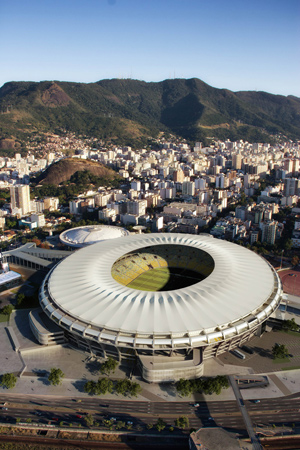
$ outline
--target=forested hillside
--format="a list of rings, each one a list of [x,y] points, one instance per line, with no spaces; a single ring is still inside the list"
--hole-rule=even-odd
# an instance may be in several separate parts
[[[70,82],[46,81],[38,83],[32,82],[8,82],[0,90],[0,139],[7,138],[22,140],[34,133],[42,131],[50,131],[59,133],[62,129],[85,135],[109,140],[116,144],[141,145],[160,131],[170,132],[191,140],[202,140],[208,137],[236,139],[242,139],[250,141],[270,141],[279,133],[293,139],[300,139],[300,99],[292,96],[285,97],[261,92],[234,92],[224,89],[215,89],[197,78],[167,80],[156,83],[147,83],[142,81],[127,79],[102,80],[98,82],[89,84]]]

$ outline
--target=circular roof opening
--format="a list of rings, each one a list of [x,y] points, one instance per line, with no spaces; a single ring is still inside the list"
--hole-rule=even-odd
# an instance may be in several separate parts
[[[115,281],[127,287],[141,291],[170,291],[185,288],[200,282],[209,276],[212,272],[214,268],[214,260],[208,253],[202,250],[182,245],[166,245],[151,246],[127,253],[120,258],[116,260],[112,267],[111,274]]]

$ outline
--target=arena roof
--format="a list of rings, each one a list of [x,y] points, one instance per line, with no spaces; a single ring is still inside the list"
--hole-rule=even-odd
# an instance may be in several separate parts
[[[136,342],[147,343],[151,335],[153,345],[159,341],[164,344],[167,338],[176,339],[178,343],[188,342],[191,346],[204,340],[209,343],[208,333],[214,338],[232,332],[239,334],[239,330],[246,330],[251,321],[263,321],[276,309],[281,291],[278,277],[265,260],[253,252],[235,244],[215,239],[208,235],[160,234],[130,236],[102,242],[82,249],[60,262],[49,275],[42,287],[40,300],[44,310],[60,322],[79,330],[91,329],[87,332],[97,334],[99,339],[106,339],[119,343],[132,341],[132,333]],[[210,254],[215,264],[214,270],[206,279],[183,289],[159,292],[148,292],[129,288],[118,283],[111,275],[111,269],[116,260],[123,255],[138,249],[160,244],[181,245],[203,250]]]
[[[60,239],[62,243],[71,247],[75,247],[79,248],[102,241],[108,239],[112,239],[121,237],[126,236],[130,234],[126,229],[120,227],[105,225],[92,225],[90,226],[84,226],[71,229],[65,231],[60,234]]]

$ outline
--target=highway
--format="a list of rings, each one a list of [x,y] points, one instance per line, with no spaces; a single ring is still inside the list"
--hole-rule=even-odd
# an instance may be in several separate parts
[[[49,423],[54,425],[62,421],[66,423],[72,422],[74,426],[78,423],[84,424],[84,415],[90,413],[99,423],[102,419],[113,417],[118,421],[133,421],[133,430],[137,426],[145,427],[149,423],[155,423],[160,416],[169,425],[174,425],[174,420],[183,415],[189,417],[189,427],[198,428],[202,426],[219,426],[242,433],[246,432],[242,415],[236,401],[200,402],[198,407],[194,407],[192,402],[145,402],[126,400],[107,400],[96,397],[77,399],[7,394],[0,397],[0,402],[6,402],[6,410],[0,409],[0,421],[14,423],[18,417],[24,423],[28,418],[37,423]],[[252,401],[243,401],[254,426],[265,426],[273,424],[280,425],[299,424],[300,418],[300,398],[284,398],[264,399],[257,404]]]

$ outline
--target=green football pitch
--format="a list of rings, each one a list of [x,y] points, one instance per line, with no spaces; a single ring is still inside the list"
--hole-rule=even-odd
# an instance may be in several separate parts
[[[127,285],[129,288],[146,291],[159,291],[163,289],[163,288],[168,282],[170,278],[170,273],[169,268],[165,267],[163,268],[158,268],[146,271],[139,276],[134,280]]]

